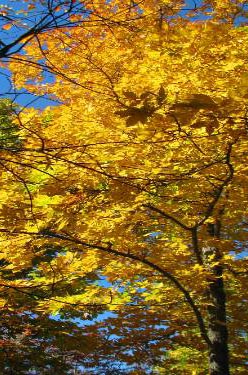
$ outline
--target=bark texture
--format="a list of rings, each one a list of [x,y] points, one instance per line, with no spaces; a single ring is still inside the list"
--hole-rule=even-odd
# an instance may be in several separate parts
[[[208,334],[211,344],[209,348],[209,375],[230,375],[229,365],[228,336],[226,306],[226,298],[225,287],[223,279],[223,268],[221,264],[221,255],[216,247],[209,247],[211,246],[203,248],[204,263],[208,266],[211,273],[209,280],[208,295],[209,299],[208,316]],[[210,223],[209,234],[213,237],[219,237],[220,228],[214,228]]]

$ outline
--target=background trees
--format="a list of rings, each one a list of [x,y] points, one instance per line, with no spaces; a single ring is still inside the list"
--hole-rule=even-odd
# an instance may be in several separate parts
[[[113,311],[115,315],[108,318],[106,329],[99,323],[86,329],[98,338],[97,351],[92,350],[84,364],[93,368],[114,355],[116,360],[140,373],[173,371],[180,374],[180,360],[186,373],[207,373],[207,359],[210,374],[229,374],[228,343],[230,350],[230,365],[234,372],[246,373],[246,292],[247,266],[246,261],[247,151],[247,31],[245,26],[237,26],[238,17],[245,16],[245,2],[226,4],[225,13],[218,2],[205,12],[206,20],[193,21],[182,16],[181,9],[165,3],[152,1],[133,6],[128,14],[128,24],[118,23],[113,27],[97,25],[92,29],[76,27],[42,35],[27,46],[23,58],[27,63],[43,59],[40,44],[46,43],[49,67],[55,66],[59,74],[53,83],[47,81],[40,66],[22,72],[15,61],[10,65],[16,87],[24,86],[36,94],[50,94],[64,103],[60,106],[46,109],[42,112],[32,109],[20,112],[12,121],[18,128],[22,143],[18,150],[1,154],[2,172],[1,224],[4,289],[11,290],[1,304],[23,305],[34,311],[56,312],[83,317],[86,312],[92,315],[105,310]],[[207,2],[195,5],[194,15],[204,11]],[[21,292],[25,301],[17,301]]]

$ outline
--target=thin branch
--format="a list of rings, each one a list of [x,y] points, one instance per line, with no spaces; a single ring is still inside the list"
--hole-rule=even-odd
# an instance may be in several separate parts
[[[159,213],[161,216],[166,218],[170,220],[185,230],[190,231],[192,231],[193,228],[186,225],[171,215],[170,215],[158,208],[150,204],[145,204],[142,206],[148,208],[152,211]]]

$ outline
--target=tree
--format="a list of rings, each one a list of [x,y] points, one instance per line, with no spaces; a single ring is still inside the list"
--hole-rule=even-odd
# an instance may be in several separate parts
[[[82,324],[83,316],[93,318],[101,308],[88,305],[87,314],[67,309],[66,314],[61,310],[60,316],[55,320],[51,315],[39,310],[38,301],[52,298],[55,290],[61,295],[68,294],[73,289],[74,293],[78,293],[84,289],[90,282],[94,282],[98,276],[92,272],[78,280],[66,280],[61,272],[59,279],[54,277],[56,272],[52,265],[52,260],[65,252],[64,247],[51,245],[47,246],[39,245],[29,249],[31,256],[25,255],[26,260],[22,259],[18,253],[18,242],[12,249],[13,258],[2,256],[0,261],[1,269],[1,281],[0,285],[1,295],[0,325],[1,369],[5,374],[31,374],[50,374],[56,372],[63,374],[83,374],[81,365],[95,344],[93,337],[88,338],[84,329],[74,320],[80,315]],[[4,175],[9,175],[10,180],[22,185],[32,202],[31,192],[25,179],[19,171],[23,167],[21,153],[25,143],[25,131],[20,130],[16,122],[16,113],[20,108],[14,106],[10,99],[0,100],[0,116],[1,182],[8,184]],[[42,264],[43,268],[49,268],[52,275],[49,281],[42,278],[41,270],[36,268]],[[11,214],[8,205],[2,205],[2,213],[8,221]],[[6,164],[6,156],[13,162],[10,166]],[[19,202],[15,209],[17,213],[23,203]],[[4,187],[1,192],[1,197],[4,197],[5,191]],[[7,194],[9,198],[11,203],[11,196]]]
[[[129,23],[134,20],[130,16],[130,12],[132,13],[133,4],[119,4],[118,9],[113,9],[112,4],[104,1],[100,1],[96,2],[89,0],[84,1],[80,0],[26,0],[22,1],[14,0],[10,0],[0,5],[0,53],[1,67],[0,74],[3,79],[2,86],[3,92],[0,94],[2,98],[7,97],[24,105],[29,106],[41,98],[39,97],[30,95],[28,91],[19,90],[13,85],[14,77],[10,77],[10,73],[8,69],[8,62],[13,60],[17,63],[21,70],[25,69],[31,80],[37,69],[45,80],[53,80],[54,74],[61,77],[62,73],[57,66],[53,65],[50,61],[49,53],[45,39],[42,35],[55,32],[56,36],[60,41],[64,39],[65,28],[69,29],[73,27],[90,30],[103,25],[112,28],[119,24],[123,27],[128,27]],[[38,44],[40,59],[29,59],[25,54],[25,47],[34,41]],[[135,16],[139,19],[139,14]],[[63,77],[69,79],[67,75]]]
[[[67,374],[75,374],[77,368],[79,369],[81,364],[93,349],[93,339],[89,340],[82,332],[81,327],[74,323],[64,320],[54,320],[47,316],[41,315],[32,316],[30,313],[23,311],[11,311],[6,308],[1,311],[1,325],[0,329],[1,339],[1,350],[0,354],[1,362],[1,371],[5,374],[19,375],[20,374],[50,374],[54,373]]]
[[[24,86],[37,94],[52,93],[63,102],[62,106],[47,109],[42,112],[30,109],[19,114],[16,121],[25,137],[25,143],[14,157],[4,156],[2,211],[1,210],[2,256],[12,273],[16,273],[15,282],[8,282],[9,289],[33,290],[39,309],[50,312],[77,309],[79,314],[89,307],[112,310],[123,319],[131,319],[131,328],[122,335],[122,347],[128,346],[129,334],[137,328],[132,348],[139,344],[139,313],[130,318],[129,309],[144,308],[146,334],[151,337],[158,327],[148,324],[158,315],[164,326],[163,350],[169,352],[169,365],[173,367],[173,352],[181,358],[186,349],[191,353],[206,353],[210,375],[228,375],[231,370],[246,373],[247,334],[246,303],[247,261],[246,257],[247,205],[247,42],[247,26],[237,25],[237,18],[245,15],[246,2],[227,2],[224,11],[219,2],[204,2],[203,6],[212,5],[213,9],[204,22],[181,17],[181,13],[164,2],[150,1],[131,10],[142,15],[131,28],[96,28],[91,32],[77,28],[65,29],[64,36],[49,32],[45,37],[48,51],[52,51],[49,61],[62,72],[53,84],[43,80],[42,71],[34,69],[31,77],[21,72],[19,64],[11,64],[17,87]],[[44,297],[37,293],[37,285],[53,285],[65,281],[65,289],[50,288],[50,295]],[[35,41],[26,48],[26,59],[41,58],[39,46]],[[23,277],[19,272],[32,262],[37,248],[40,260],[34,269]],[[63,249],[47,261],[43,259],[43,248],[59,246]],[[76,285],[93,273],[104,278],[106,285],[98,280],[84,284],[79,291]],[[163,360],[159,342],[153,366],[161,366]],[[129,363],[128,351],[118,358]],[[12,201],[12,207],[6,211],[7,199]],[[17,165],[19,180],[15,178]]]
[[[35,39],[37,40],[41,34],[56,30],[78,26],[79,27],[83,26],[88,23],[92,25],[99,23],[106,23],[114,24],[117,19],[120,23],[124,18],[115,12],[116,20],[112,14],[112,19],[108,19],[105,15],[106,10],[112,9],[105,4],[105,8],[100,13],[101,2],[95,5],[92,1],[70,0],[32,0],[30,1],[26,0],[22,2],[14,0],[11,0],[5,4],[1,4],[0,9],[0,27],[1,31],[0,42],[0,58],[15,58],[15,54],[22,51],[25,46],[31,41]],[[122,7],[121,11],[125,13],[131,6]],[[45,46],[40,45],[40,49],[44,52],[46,50]],[[10,35],[12,40],[10,42]]]

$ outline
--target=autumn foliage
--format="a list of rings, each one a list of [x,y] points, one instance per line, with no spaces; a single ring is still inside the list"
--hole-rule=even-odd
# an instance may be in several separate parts
[[[1,231],[1,308],[13,323],[23,316],[31,335],[43,325],[55,330],[53,351],[71,351],[69,371],[75,364],[78,373],[193,374],[227,375],[247,373],[247,215],[248,191],[247,165],[248,29],[245,23],[247,14],[246,1],[226,1],[178,2],[149,0],[137,4],[127,1],[98,2],[88,16],[91,22],[49,30],[32,39],[9,63],[13,83],[17,89],[24,87],[36,95],[49,95],[57,104],[40,110],[32,108],[21,109],[6,99],[0,103]],[[62,355],[55,363],[55,371],[62,374],[57,366],[69,366]],[[70,334],[63,349],[55,337]],[[54,315],[65,325],[60,333],[59,323],[51,323],[50,315]],[[75,322],[76,317],[82,326],[81,338]],[[82,340],[81,348],[73,346],[74,334],[78,343]],[[42,359],[43,369],[53,368]],[[53,74],[53,80],[47,80],[47,71]],[[83,320],[92,321],[84,327]]]

